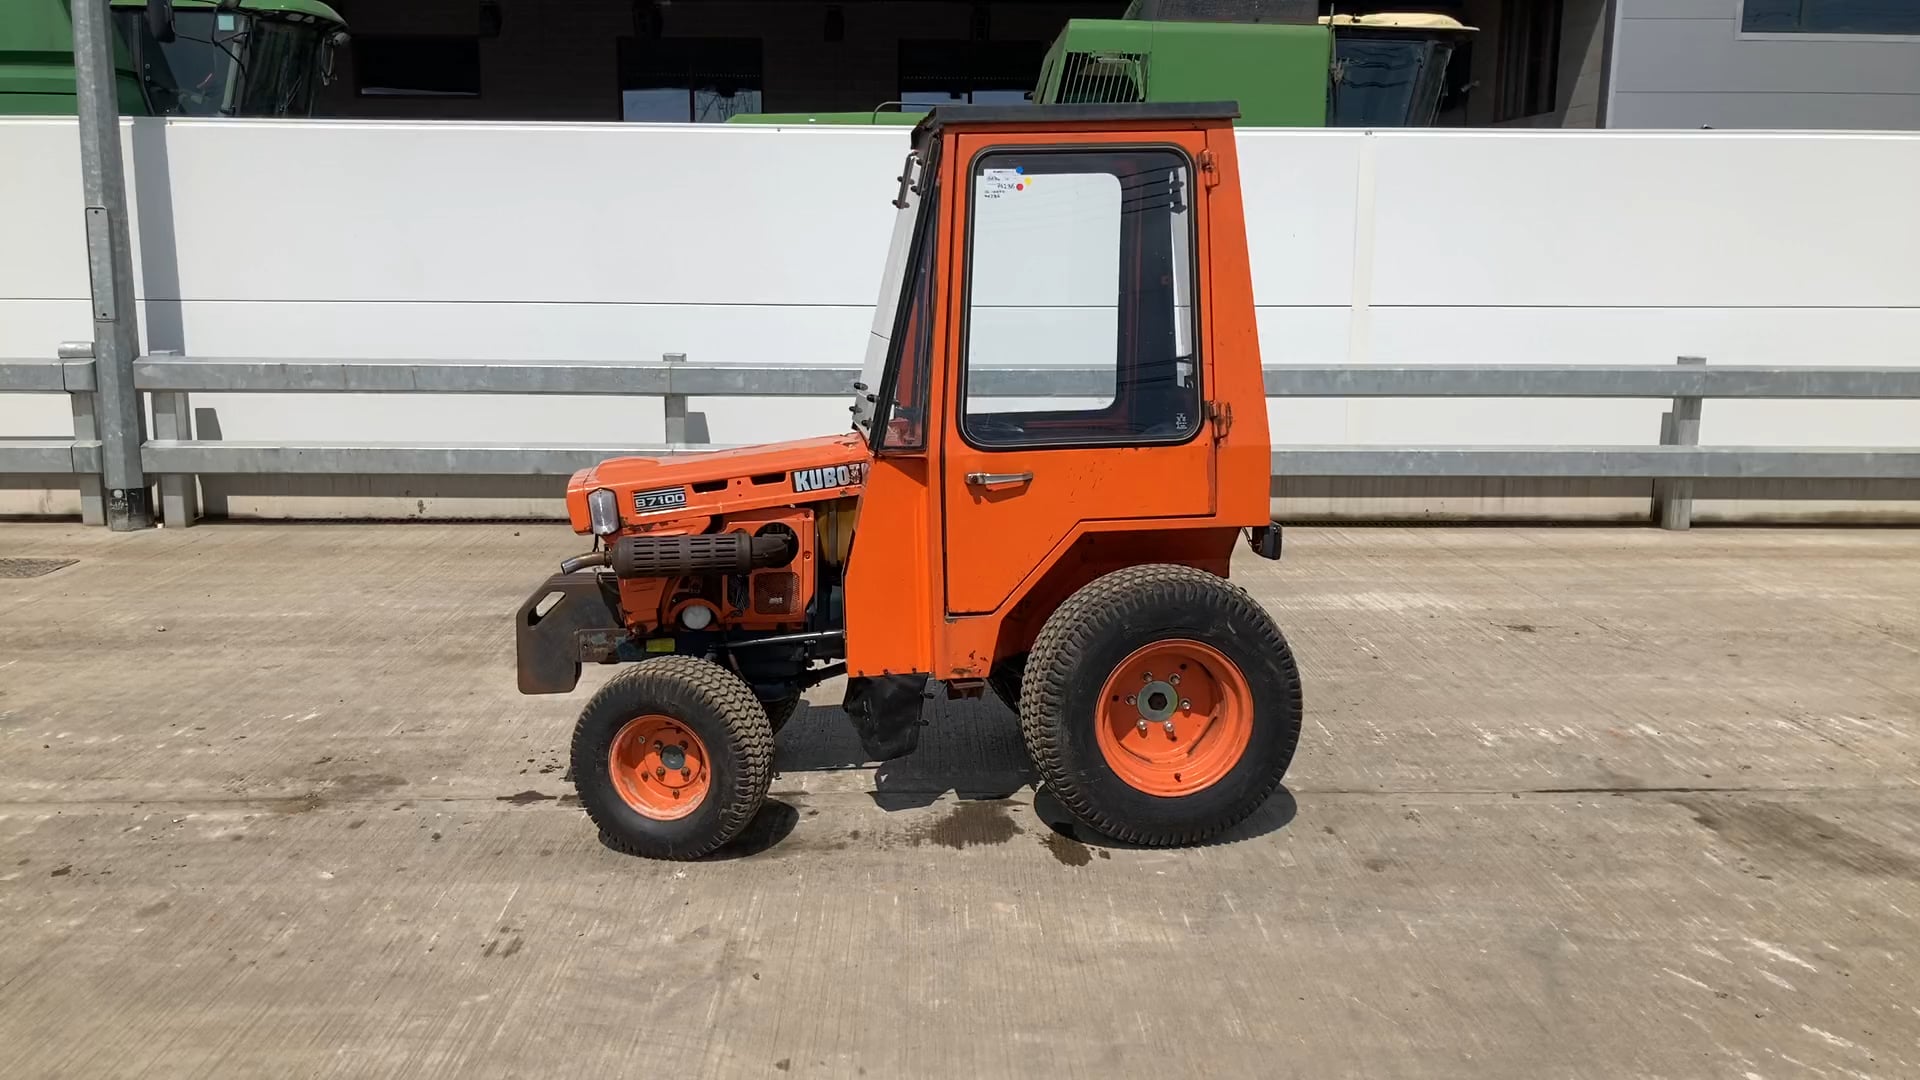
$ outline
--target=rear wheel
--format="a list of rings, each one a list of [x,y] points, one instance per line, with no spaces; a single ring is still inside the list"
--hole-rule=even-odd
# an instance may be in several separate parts
[[[767,714],[744,682],[720,665],[691,656],[664,656],[644,662],[613,678],[588,703],[575,727],[570,768],[582,803],[610,846],[630,854],[669,859],[690,859],[709,853],[735,837],[756,814],[766,795],[772,775],[773,737]]]
[[[1125,842],[1161,846],[1200,842],[1252,815],[1280,784],[1298,743],[1302,707],[1299,675],[1284,638],[1269,616],[1245,591],[1214,575],[1185,566],[1150,565],[1123,569],[1097,579],[1071,596],[1046,622],[1028,658],[1019,707],[1026,744],[1045,785],[1071,813],[1097,831]]]

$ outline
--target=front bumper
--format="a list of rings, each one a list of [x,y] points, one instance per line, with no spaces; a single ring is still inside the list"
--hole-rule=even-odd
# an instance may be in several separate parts
[[[518,688],[524,694],[568,693],[577,685],[583,662],[608,663],[619,659],[629,636],[618,605],[617,581],[609,574],[560,574],[549,577],[522,605],[516,617],[516,653]]]

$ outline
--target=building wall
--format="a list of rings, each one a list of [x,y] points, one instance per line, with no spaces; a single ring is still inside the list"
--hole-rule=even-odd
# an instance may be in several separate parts
[[[125,124],[144,346],[203,356],[652,361],[669,351],[703,362],[853,365],[865,340],[893,212],[888,205],[906,136],[901,129],[677,125],[138,120]],[[1246,130],[1239,133],[1259,331],[1266,363],[1664,363],[1688,353],[1722,364],[1920,364],[1920,206],[1909,189],[1920,168],[1920,136],[1711,132]],[[202,438],[632,444],[664,437],[658,400],[368,395],[196,395]],[[0,228],[21,258],[0,258],[0,355],[50,355],[57,342],[91,334],[74,120],[0,119]],[[1654,442],[1660,401],[1275,400],[1270,407],[1278,443],[1604,444]],[[224,486],[233,513],[528,513],[551,508],[552,485],[344,480]],[[1913,445],[1920,402],[1708,402],[1701,441],[1720,444]],[[842,400],[695,399],[716,442],[752,442],[844,428]],[[55,436],[72,429],[59,396],[0,396],[0,435]],[[1458,513],[1548,512],[1545,504],[1486,493],[1439,503]],[[0,514],[43,511],[46,496],[0,493]],[[1645,493],[1600,505],[1644,513]],[[1034,341],[1032,356],[1066,354],[1059,343]]]
[[[1875,129],[1920,130],[1920,40],[1883,39],[1776,40],[1739,34],[1740,0],[1616,0],[1617,14],[1607,126],[1618,128],[1750,128],[1856,130]]]

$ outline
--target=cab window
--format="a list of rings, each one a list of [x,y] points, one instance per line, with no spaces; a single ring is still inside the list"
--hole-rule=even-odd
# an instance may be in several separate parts
[[[1200,388],[1195,328],[1191,165],[1178,150],[1156,149],[1084,151],[1065,149],[987,151],[972,162],[961,431],[967,441],[982,448],[1183,442],[1199,431]],[[1050,396],[1006,396],[1036,370],[1054,393]]]

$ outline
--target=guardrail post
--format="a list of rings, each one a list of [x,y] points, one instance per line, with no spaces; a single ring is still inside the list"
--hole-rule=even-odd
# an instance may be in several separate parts
[[[96,413],[96,394],[91,390],[69,390],[74,440],[79,441],[99,441],[99,431]],[[104,497],[101,475],[91,473],[81,474],[75,475],[80,501],[82,523],[86,525],[104,525],[106,521]],[[62,361],[86,361],[88,370],[92,369],[93,347],[91,342],[63,342],[58,346],[57,355]]]
[[[167,527],[182,528],[192,525],[198,516],[197,476],[193,474],[162,474],[159,478],[162,520]],[[153,391],[151,395],[154,415],[155,438],[159,440],[192,440],[192,417],[189,393],[182,391]]]
[[[665,426],[665,441],[672,445],[681,445],[687,442],[687,395],[668,392],[663,399]],[[683,364],[687,356],[683,353],[666,353],[661,357],[664,364],[671,365]],[[672,375],[670,371],[668,375],[670,390]]]
[[[1684,395],[1673,398],[1671,411],[1662,416],[1661,445],[1698,446],[1703,398],[1692,395]],[[1669,530],[1687,530],[1691,526],[1693,480],[1669,479],[1656,484],[1656,510],[1660,526]],[[1692,366],[1707,364],[1706,357],[1678,357],[1678,364]]]

